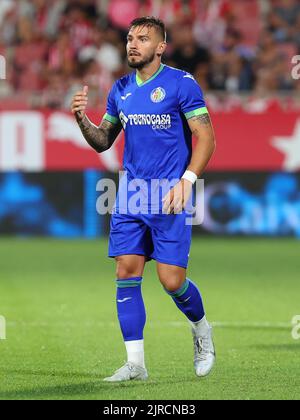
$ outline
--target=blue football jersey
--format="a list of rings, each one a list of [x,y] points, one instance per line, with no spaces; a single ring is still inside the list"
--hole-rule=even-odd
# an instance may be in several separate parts
[[[108,97],[105,119],[113,123],[121,122],[125,133],[125,143],[123,163],[123,168],[131,179],[136,178],[145,180],[158,179],[165,179],[169,180],[181,178],[190,161],[192,152],[192,136],[187,121],[191,117],[203,114],[208,112],[205,103],[202,91],[199,85],[189,73],[162,64],[157,72],[145,82],[140,81],[136,72],[130,73],[115,82]]]

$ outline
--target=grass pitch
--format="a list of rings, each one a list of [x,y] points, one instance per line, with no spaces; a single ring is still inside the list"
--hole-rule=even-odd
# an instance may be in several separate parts
[[[17,240],[0,239],[0,315],[5,316],[7,323],[7,340],[0,340],[0,399],[237,399],[300,399],[300,340],[293,340],[291,333],[291,319],[300,312],[300,243],[294,240],[232,239],[194,238],[188,274],[199,286],[204,299],[208,319],[215,324],[214,331],[218,362],[209,378],[199,379],[193,374],[191,334],[185,319],[159,284],[156,274],[154,262],[147,263],[144,278],[143,291],[147,312],[147,323],[145,331],[146,362],[150,377],[146,383],[134,382],[119,384],[102,383],[102,378],[111,374],[124,363],[125,351],[118,325],[115,309],[114,261],[106,257],[107,241],[92,241]]]

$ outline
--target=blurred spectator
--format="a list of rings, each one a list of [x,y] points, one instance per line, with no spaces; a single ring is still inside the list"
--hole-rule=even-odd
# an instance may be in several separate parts
[[[41,99],[41,103],[38,103],[38,98],[35,99],[35,104],[44,107],[52,109],[61,109],[64,105],[63,99],[64,97],[66,87],[65,82],[64,74],[58,70],[54,70],[48,73],[47,82],[47,89],[45,89],[43,95]]]
[[[276,91],[280,89],[292,89],[294,83],[287,68],[286,63],[285,56],[278,47],[275,40],[270,32],[264,31],[261,35],[259,46],[254,66],[257,79],[256,83],[255,90],[261,92],[259,93]]]
[[[44,89],[46,85],[44,78],[46,63],[46,59],[48,48],[48,41],[37,32],[28,17],[23,17],[18,20],[17,35],[18,43],[15,49],[14,58],[14,75],[15,87],[20,90],[27,91],[35,91]]]
[[[274,7],[270,13],[267,20],[268,28],[273,35],[275,40],[279,42],[293,41],[293,33],[298,19],[300,15],[300,3],[296,0],[282,0],[280,1],[274,2]]]
[[[234,92],[244,90],[250,90],[253,82],[252,62],[253,55],[249,49],[243,46],[242,41],[242,34],[237,30],[231,29],[226,32],[221,48],[214,53],[210,74],[211,87],[214,89],[220,89]]]
[[[298,54],[300,54],[300,13],[299,13],[296,20],[295,25],[293,28],[292,33],[292,39],[295,43],[297,50]]]
[[[80,61],[83,62],[94,58],[99,64],[101,66],[111,73],[115,73],[120,69],[121,65],[121,56],[119,50],[112,43],[106,42],[105,35],[105,31],[99,28],[94,28],[92,37],[93,43],[80,51],[79,56]]]
[[[48,56],[48,66],[49,70],[60,71],[66,77],[70,77],[75,70],[75,51],[72,46],[70,38],[70,34],[66,31],[61,31],[58,36],[57,40],[53,42],[49,49]]]
[[[276,6],[274,11],[277,16],[282,20],[282,22],[289,26],[293,26],[296,22],[297,16],[300,12],[300,5],[298,0],[280,0],[275,3]]]
[[[13,0],[3,0],[1,1],[0,14],[0,26],[2,26],[3,22],[4,21],[6,16],[7,16],[8,12],[12,10],[14,6],[14,4]]]
[[[16,38],[16,34],[19,16],[18,11],[16,4],[12,1],[10,7],[6,7],[4,12],[1,12],[2,18],[0,22],[0,42],[3,42],[7,47],[12,45]],[[10,3],[4,3],[8,5]],[[0,8],[2,10],[2,4]]]
[[[82,8],[79,3],[69,4],[64,14],[61,25],[62,29],[69,32],[72,49],[78,54],[79,50],[92,42],[92,32],[93,26],[91,20],[88,19],[88,16],[85,8]]]
[[[226,29],[226,20],[231,18],[233,14],[232,8],[229,1],[225,0],[204,0],[197,3],[197,15],[194,25],[194,33],[197,41],[211,50],[218,48],[223,41]]]
[[[176,37],[173,36],[173,45],[174,49],[172,53],[169,57],[169,61],[171,65],[187,71],[193,74],[199,67],[204,66],[208,70],[208,64],[210,60],[209,53],[207,49],[197,45],[196,41],[193,35],[193,31],[191,25],[179,26],[172,27],[174,31],[181,35]]]

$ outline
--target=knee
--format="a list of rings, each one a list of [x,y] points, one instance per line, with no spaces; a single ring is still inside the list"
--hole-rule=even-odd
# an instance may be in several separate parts
[[[139,277],[142,275],[140,271],[140,269],[137,265],[132,263],[121,257],[117,257],[116,260],[116,278],[119,279],[125,279],[133,277]]]
[[[164,288],[169,292],[174,292],[179,289],[183,284],[186,278],[179,274],[172,274],[174,275],[164,276],[160,276],[160,281]]]

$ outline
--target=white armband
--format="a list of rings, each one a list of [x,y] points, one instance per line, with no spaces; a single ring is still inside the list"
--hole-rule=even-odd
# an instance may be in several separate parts
[[[197,176],[195,173],[189,170],[186,170],[181,179],[185,179],[189,181],[193,184],[195,183],[198,177]]]

